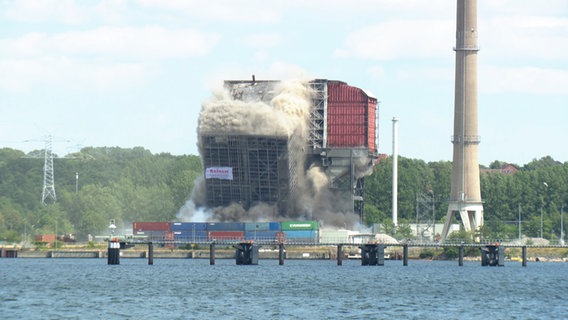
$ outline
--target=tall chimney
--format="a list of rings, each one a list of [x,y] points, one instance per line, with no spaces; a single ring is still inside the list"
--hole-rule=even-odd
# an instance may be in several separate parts
[[[478,231],[483,224],[483,206],[481,197],[478,155],[478,147],[480,140],[478,133],[477,88],[477,54],[478,50],[477,15],[477,0],[457,0],[457,17],[456,40],[455,87],[454,132],[452,137],[453,149],[453,161],[450,199],[445,223],[441,236],[443,242],[446,238],[455,213],[459,213],[461,220],[466,231]]]
[[[393,165],[392,170],[392,220],[394,229],[392,233],[396,232],[396,228],[398,227],[398,118],[393,117],[392,122],[393,138],[392,144],[393,148],[392,153],[392,161]]]

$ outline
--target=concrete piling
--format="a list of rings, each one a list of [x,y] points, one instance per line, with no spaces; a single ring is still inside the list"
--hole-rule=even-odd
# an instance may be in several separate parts
[[[251,242],[244,242],[233,246],[236,250],[235,254],[236,260],[236,265],[258,265],[259,250],[259,246],[255,245]]]
[[[210,245],[210,265],[215,265],[215,245],[216,244],[212,243]]]
[[[279,245],[279,265],[284,265],[284,245],[285,244],[281,243]]]
[[[108,245],[107,264],[110,265],[119,265],[120,263],[120,243],[114,239],[110,241],[109,240]]]

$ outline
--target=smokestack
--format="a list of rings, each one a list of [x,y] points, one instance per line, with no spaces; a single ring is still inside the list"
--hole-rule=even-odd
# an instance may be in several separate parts
[[[396,228],[398,225],[398,210],[397,206],[398,198],[398,118],[394,117],[392,118],[393,126],[392,128],[393,132],[393,147],[392,156],[393,160],[392,177],[392,217],[393,225],[396,232]]]
[[[453,161],[450,199],[445,223],[441,236],[443,242],[446,238],[454,215],[459,212],[465,231],[478,231],[483,224],[483,208],[480,189],[478,154],[478,147],[480,140],[478,133],[477,91],[477,59],[478,45],[477,22],[477,0],[457,0],[456,48],[455,82],[454,132],[452,137],[453,149]]]
[[[252,82],[254,85],[255,81],[255,76],[253,73],[252,78]]]

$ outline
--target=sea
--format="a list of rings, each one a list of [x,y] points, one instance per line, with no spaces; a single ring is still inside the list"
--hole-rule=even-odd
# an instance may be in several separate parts
[[[233,259],[217,259],[212,266],[208,259],[154,259],[154,264],[149,266],[146,259],[121,259],[119,265],[108,265],[106,259],[0,258],[0,319],[453,319],[568,319],[568,262],[529,262],[525,268],[518,262],[507,261],[503,267],[482,267],[479,262],[466,262],[460,267],[456,261],[409,261],[407,267],[400,261],[385,261],[385,266],[361,266],[360,260],[345,260],[340,267],[335,260],[287,260],[280,266],[277,260],[260,260],[258,265],[237,265]]]

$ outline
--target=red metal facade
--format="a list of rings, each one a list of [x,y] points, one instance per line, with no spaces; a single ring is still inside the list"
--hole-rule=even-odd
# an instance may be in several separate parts
[[[327,117],[327,147],[366,147],[372,152],[376,151],[375,137],[376,123],[376,98],[369,96],[361,89],[350,86],[345,83],[337,81],[329,81],[328,86]]]

